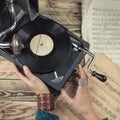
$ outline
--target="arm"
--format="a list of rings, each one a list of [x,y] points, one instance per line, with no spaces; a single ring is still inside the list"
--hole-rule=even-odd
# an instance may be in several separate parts
[[[87,76],[80,65],[79,64],[79,68],[77,72],[76,71],[77,77],[76,76],[77,82],[80,82],[81,79],[84,80],[85,84],[81,85],[82,84],[79,84],[77,89],[76,94],[74,98],[69,97],[65,90],[63,88],[61,92],[61,93],[65,103],[67,103],[71,110],[75,112],[78,116],[78,117],[82,115],[85,119],[86,117],[86,120],[100,120],[100,118],[96,113],[94,108],[93,108],[90,92],[88,86]]]
[[[17,69],[16,65],[12,63],[12,68],[13,66],[14,71],[18,77],[19,78],[24,82],[27,87],[35,93],[37,97],[37,101],[38,111],[36,113],[36,120],[47,120],[49,118],[50,118],[49,120],[59,120],[59,117],[53,114],[46,112],[46,110],[50,110],[54,109],[54,103],[53,99],[54,99],[53,95],[51,94],[48,88],[39,78],[32,74],[28,67],[27,66],[23,66],[23,68],[24,74],[23,74]],[[43,103],[45,102],[46,104]]]

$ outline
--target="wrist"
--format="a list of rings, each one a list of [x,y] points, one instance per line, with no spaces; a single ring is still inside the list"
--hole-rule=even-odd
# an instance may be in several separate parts
[[[41,94],[37,94],[37,105],[38,111],[49,111],[54,109],[54,95],[50,93],[45,93]]]
[[[96,112],[91,110],[91,111],[84,115],[84,116],[86,119],[87,120],[100,120],[100,118],[97,114]]]
[[[42,89],[35,92],[36,95],[42,94],[46,93],[44,94],[50,94],[50,92],[48,88],[44,88],[46,89]]]

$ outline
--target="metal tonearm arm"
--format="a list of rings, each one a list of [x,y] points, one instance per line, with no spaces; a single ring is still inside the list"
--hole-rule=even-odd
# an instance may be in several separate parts
[[[15,29],[16,25],[16,17],[13,3],[13,0],[6,0],[6,3],[9,10],[12,21],[12,25],[11,26],[0,33],[0,40],[4,37],[9,33],[13,31]]]
[[[81,51],[89,55],[91,58],[87,68],[88,70],[91,74],[93,76],[99,79],[100,81],[105,82],[107,79],[108,78],[104,75],[100,74],[95,71],[92,70],[91,67],[94,62],[95,58],[95,55],[86,49],[83,48],[79,45],[74,44],[76,43],[72,43],[73,47],[77,49],[79,51]]]
[[[13,0],[5,0],[6,2],[7,7],[8,7],[11,19],[12,23],[11,21],[12,25],[11,26],[0,33],[0,49],[10,48],[8,49],[12,48],[14,55],[16,55],[20,54],[21,51],[24,47],[23,43],[21,43],[23,42],[19,40],[14,37],[13,36],[12,41],[6,42],[1,40],[5,38],[3,37],[6,37],[8,33],[12,32],[16,27],[16,23],[17,24],[15,11],[13,2],[15,1]]]

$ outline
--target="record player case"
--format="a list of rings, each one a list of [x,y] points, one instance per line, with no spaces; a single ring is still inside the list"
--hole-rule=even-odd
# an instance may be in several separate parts
[[[25,31],[24,28],[27,24],[32,23],[39,27],[39,23],[40,25],[42,21],[47,22],[49,25],[49,22],[52,22],[54,24],[50,24],[51,29],[52,28],[56,28],[57,25],[57,30],[63,30],[67,36],[68,36],[71,43],[71,51],[67,58],[63,63],[63,64],[56,68],[57,69],[50,70],[52,71],[42,73],[36,72],[32,69],[31,70],[34,74],[44,81],[49,87],[57,91],[60,91],[67,81],[73,71],[81,61],[86,53],[90,55],[92,57],[91,62],[94,60],[94,54],[90,53],[88,50],[90,45],[89,44],[89,43],[83,40],[72,33],[63,26],[55,21],[52,20],[46,17],[39,14],[38,6],[38,0],[29,0],[19,0],[19,2],[16,0],[13,3],[13,0],[6,0],[6,2],[9,2],[10,8],[15,4],[16,5],[20,8],[20,12],[19,12],[21,15],[14,16],[14,14],[12,14],[13,20],[14,21],[13,25],[15,25],[14,29],[12,31],[11,29],[8,31],[2,32],[3,34],[0,33],[0,37],[2,42],[0,44],[0,54],[7,59],[13,62],[14,62],[21,70],[25,62],[21,63],[19,60],[17,56],[23,52],[24,48],[19,51],[21,53],[16,54],[14,51],[14,48],[12,49],[7,46],[9,46],[8,43],[9,43],[13,40],[13,36],[15,36],[15,35],[20,37],[19,34],[20,32],[18,31],[23,31],[25,34],[22,35],[29,36],[34,33],[32,33],[28,34],[28,31]],[[94,71],[91,70],[91,63],[88,67],[88,69],[91,74],[99,79],[104,82],[105,80],[106,82],[106,77],[103,75],[99,74]],[[27,29],[31,29],[31,26],[27,28]],[[17,17],[17,20],[15,20],[15,17]],[[59,60],[60,58],[59,57],[59,53],[58,56]],[[36,67],[38,66],[35,63]],[[63,54],[64,56],[64,53],[60,53]],[[27,56],[26,58],[23,59],[27,59]],[[24,41],[21,42],[24,43]],[[34,64],[31,65],[34,66]]]

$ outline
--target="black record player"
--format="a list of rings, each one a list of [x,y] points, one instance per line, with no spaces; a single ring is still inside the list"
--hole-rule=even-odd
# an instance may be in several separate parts
[[[94,54],[93,54],[88,51],[89,47],[89,43],[85,41],[75,35],[68,30],[60,24],[46,17],[45,17],[38,13],[38,11],[37,0],[30,1],[28,0],[21,0],[17,1],[17,0],[13,2],[13,0],[5,0],[8,5],[9,11],[12,10],[11,12],[11,16],[12,20],[13,21],[12,26],[0,33],[0,40],[1,38],[0,47],[0,54],[6,58],[7,59],[15,63],[18,67],[22,68],[24,66],[22,65],[27,65],[33,73],[43,80],[48,86],[58,91],[62,88],[67,81],[73,71],[77,66],[80,62],[86,53],[90,55],[92,59],[91,58],[91,62],[92,62],[94,58]],[[97,77],[98,78],[102,81],[106,81],[106,77],[95,72],[90,69],[91,65],[91,63],[88,67],[88,69],[92,75]],[[18,15],[15,16],[14,6],[17,6],[17,11],[19,7],[20,8],[19,17]],[[16,17],[17,16],[17,20],[15,19]]]

